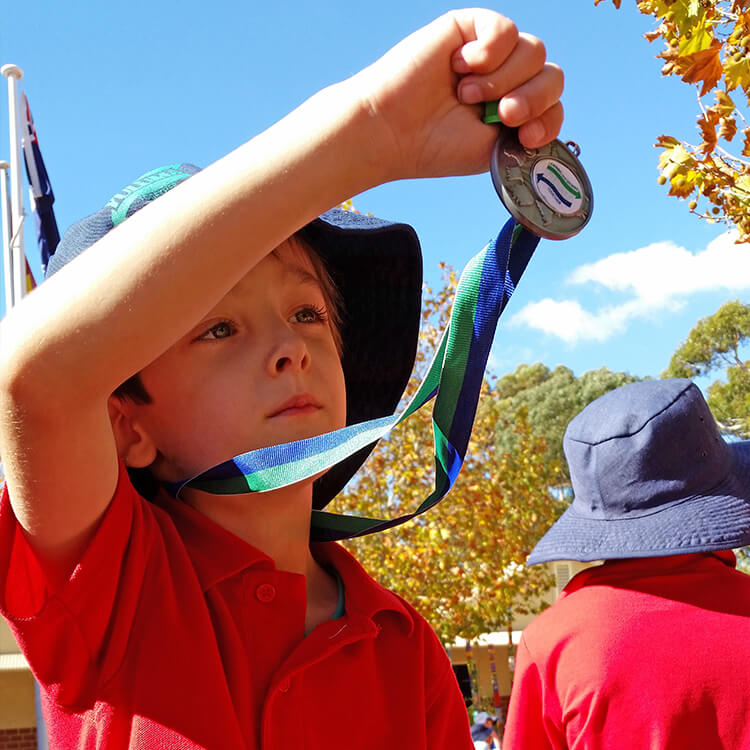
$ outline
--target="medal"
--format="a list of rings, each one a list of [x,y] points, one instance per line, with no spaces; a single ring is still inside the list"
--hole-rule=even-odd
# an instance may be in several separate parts
[[[517,130],[501,126],[500,135],[491,156],[491,177],[499,197],[513,217],[527,229],[542,238],[560,240],[574,236],[589,222],[593,206],[593,192],[585,171],[578,158],[580,148],[572,140],[566,143],[556,140],[538,149],[527,149],[518,141]],[[488,103],[484,122],[498,122],[496,103]]]

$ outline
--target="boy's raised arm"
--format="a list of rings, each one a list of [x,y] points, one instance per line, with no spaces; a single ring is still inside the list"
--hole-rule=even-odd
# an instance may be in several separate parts
[[[562,123],[562,73],[546,62],[542,43],[518,32],[510,21],[490,11],[468,10],[447,14],[403,41],[375,63],[352,78],[321,91],[273,127],[145,207],[48,280],[8,315],[1,328],[0,393],[0,447],[14,513],[42,559],[63,567],[76,561],[112,496],[118,476],[117,450],[107,404],[113,390],[156,358],[195,325],[261,259],[295,231],[333,205],[376,184],[402,178],[473,173],[487,169],[496,130],[480,122],[478,101],[501,98],[500,113],[509,125],[520,126],[520,139],[528,146],[542,145],[556,136]]]

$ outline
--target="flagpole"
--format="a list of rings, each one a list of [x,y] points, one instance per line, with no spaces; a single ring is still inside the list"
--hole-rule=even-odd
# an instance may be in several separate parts
[[[23,221],[24,217],[21,163],[21,136],[19,114],[18,82],[23,76],[22,70],[17,65],[8,64],[1,66],[0,71],[8,80],[9,124],[10,148],[11,246],[13,295],[13,303],[17,304],[25,294],[26,290]]]
[[[5,313],[13,307],[13,283],[10,242],[11,238],[11,217],[8,188],[8,171],[11,165],[6,161],[0,161],[0,212],[2,216],[2,235],[3,271],[5,302]]]

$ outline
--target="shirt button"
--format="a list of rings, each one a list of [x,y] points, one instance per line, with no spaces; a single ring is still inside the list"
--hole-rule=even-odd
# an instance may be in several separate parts
[[[259,601],[263,603],[269,603],[274,600],[276,594],[276,590],[274,586],[267,583],[265,583],[258,586],[256,590],[256,596]]]
[[[284,678],[279,684],[279,690],[284,693],[287,693],[290,687],[290,682],[289,678]]]

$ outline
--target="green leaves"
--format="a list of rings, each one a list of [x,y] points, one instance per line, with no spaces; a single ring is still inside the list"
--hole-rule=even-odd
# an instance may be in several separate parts
[[[567,471],[562,450],[562,437],[569,421],[589,403],[608,391],[638,379],[626,373],[614,373],[606,368],[590,371],[577,378],[570,369],[559,365],[552,371],[541,363],[533,365],[520,365],[515,372],[500,378],[495,385],[496,403],[499,425],[514,421],[522,410],[525,414],[532,435],[545,439],[545,455],[549,461],[556,461],[562,466],[562,480],[567,482]],[[518,444],[517,434],[500,426],[497,430],[497,440],[500,447],[507,452],[516,451]]]
[[[742,343],[750,340],[750,305],[743,304],[738,301],[732,301],[724,304],[712,315],[701,319],[691,331],[686,341],[680,346],[672,357],[668,369],[663,373],[662,377],[694,377],[707,374],[713,370],[727,366],[734,367],[742,367],[747,364],[742,362],[739,356],[739,348]]]
[[[750,343],[750,306],[736,300],[724,304],[712,315],[699,320],[686,339],[672,356],[669,367],[662,373],[662,377],[683,377],[692,378],[706,375],[716,370],[725,368],[726,382],[716,381],[709,387],[707,401],[716,419],[724,431],[745,438],[750,438],[750,360],[743,360],[741,356],[741,346]]]

